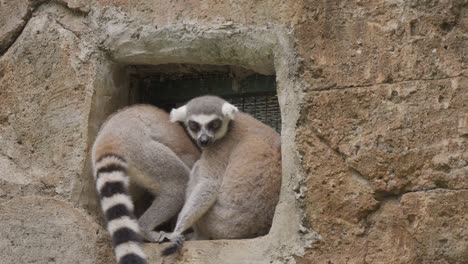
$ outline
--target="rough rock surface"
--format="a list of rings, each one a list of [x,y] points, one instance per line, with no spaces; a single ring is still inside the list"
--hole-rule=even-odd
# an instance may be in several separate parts
[[[74,208],[71,204],[51,198],[34,196],[17,197],[0,205],[0,227],[2,231],[0,237],[0,253],[2,257],[1,263],[16,263],[109,263],[109,242],[105,237],[102,228],[87,217],[81,211]]]
[[[468,263],[467,205],[468,185],[468,4],[467,0],[411,1],[368,0],[354,1],[275,0],[263,1],[170,0],[150,1],[146,0],[130,1],[87,0],[31,1],[0,1],[0,203],[2,232],[0,249],[9,262],[26,263],[34,261],[46,263],[54,261],[62,263],[105,263],[111,255],[108,241],[97,234],[99,219],[94,189],[89,169],[88,150],[99,126],[110,112],[128,103],[129,90],[126,66],[132,64],[186,63],[233,64],[265,73],[276,71],[279,97],[283,120],[283,179],[282,194],[270,235],[255,240],[187,243],[182,255],[167,259],[164,263],[218,263],[224,259],[229,263],[422,263]],[[155,263],[160,262],[159,247],[148,244],[146,251]]]
[[[298,43],[301,56],[305,59],[303,73],[308,82],[298,125],[298,148],[303,157],[302,163],[307,174],[308,193],[306,198],[309,226],[324,238],[310,250],[297,262],[339,263],[466,263],[468,248],[466,229],[466,203],[460,202],[468,190],[468,170],[466,126],[468,93],[466,45],[468,26],[468,6],[466,1],[358,1],[344,5],[340,2],[319,4],[311,1],[307,8],[311,18],[298,28]],[[446,217],[438,217],[445,206],[450,206]]]
[[[51,10],[50,13],[42,12],[31,18],[16,41],[0,59],[0,136],[3,143],[0,146],[1,189],[7,188],[16,195],[21,192],[20,188],[28,188],[27,193],[36,192],[52,195],[70,196],[71,182],[81,173],[85,156],[86,142],[83,135],[86,124],[86,99],[89,74],[85,60],[86,53],[78,35],[63,25],[68,21],[74,21],[74,27],[80,27],[83,23],[73,20],[77,17],[67,13],[70,17],[58,18],[51,14],[56,10]]]
[[[304,110],[310,113],[301,121],[307,129],[304,133],[312,132],[345,161],[346,165],[372,186],[377,195],[384,196],[410,191],[437,188],[448,188],[455,189],[468,188],[467,173],[467,156],[468,142],[459,124],[462,124],[468,109],[466,102],[468,95],[468,78],[457,77],[449,79],[429,81],[411,81],[392,84],[385,84],[368,87],[362,87],[314,92],[310,92]]]
[[[29,1],[27,0],[21,0],[17,1],[4,1],[0,2],[0,54],[2,54],[12,43],[18,36],[31,15]]]
[[[369,263],[376,263],[384,259],[390,263],[465,263],[468,258],[467,242],[468,236],[468,219],[466,215],[468,204],[464,201],[468,200],[468,190],[457,191],[441,189],[436,189],[430,191],[406,193],[399,199],[391,199],[385,202],[379,210],[369,217],[370,226],[365,261]]]

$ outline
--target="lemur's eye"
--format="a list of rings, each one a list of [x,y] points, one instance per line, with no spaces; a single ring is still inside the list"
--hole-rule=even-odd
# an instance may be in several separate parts
[[[209,123],[208,124],[208,128],[213,131],[214,131],[218,130],[221,126],[222,125],[222,121],[220,119],[216,119],[214,120]]]
[[[200,130],[200,126],[197,122],[190,120],[188,123],[188,127],[191,131],[196,132],[198,132]]]

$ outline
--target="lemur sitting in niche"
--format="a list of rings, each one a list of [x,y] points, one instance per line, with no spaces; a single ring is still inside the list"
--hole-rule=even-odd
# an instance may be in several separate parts
[[[92,149],[93,174],[96,181],[96,187],[101,200],[101,207],[107,222],[107,229],[112,237],[115,256],[119,264],[140,264],[147,263],[147,259],[140,246],[143,237],[150,241],[158,240],[159,236],[152,229],[176,216],[184,204],[186,186],[189,178],[190,169],[199,157],[200,153],[198,149],[181,126],[170,122],[168,114],[158,108],[147,105],[137,105],[125,108],[112,115],[103,125],[98,134]],[[141,194],[143,189],[155,195],[155,200],[137,221],[134,215],[134,201]]]
[[[172,110],[170,114],[171,121],[184,123],[190,135],[202,149],[201,157],[192,168],[186,194],[186,201],[178,217],[174,232],[164,235],[171,241],[171,245],[162,251],[162,255],[168,255],[174,253],[181,247],[184,238],[182,233],[192,226],[199,239],[232,239],[251,238],[267,234],[270,228],[276,205],[279,198],[281,179],[281,169],[280,136],[271,128],[247,114],[238,111],[236,107],[221,98],[213,96],[201,96],[193,99],[183,106]]]

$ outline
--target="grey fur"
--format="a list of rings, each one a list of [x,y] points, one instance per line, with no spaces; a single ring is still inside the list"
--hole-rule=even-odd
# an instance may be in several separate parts
[[[191,100],[187,103],[187,116],[202,114],[208,115],[210,114],[214,114],[220,117],[223,117],[222,108],[222,106],[226,101],[221,98],[214,96],[207,95],[203,96],[197,97]]]
[[[209,116],[214,115],[230,125],[222,134],[202,149],[202,156],[192,169],[188,186],[185,204],[179,214],[176,226],[173,233],[167,234],[167,238],[172,241],[180,241],[183,232],[192,226],[198,237],[208,239],[232,239],[251,238],[267,234],[270,228],[275,208],[279,198],[281,177],[280,137],[273,129],[244,113],[235,113],[234,118],[223,113],[223,109],[236,109],[221,98],[210,96],[203,96],[192,100],[182,107],[183,111],[174,110],[178,117],[171,120],[187,123],[195,115],[203,114]],[[195,134],[191,132],[191,136],[197,139]]]
[[[92,154],[93,166],[98,185],[99,178],[98,171],[107,171],[121,167],[125,167],[125,173],[115,172],[120,178],[111,181],[125,183],[129,178],[129,186],[127,190],[134,199],[138,197],[143,189],[155,195],[155,200],[138,220],[138,225],[143,236],[150,241],[157,241],[160,236],[152,230],[157,226],[177,215],[184,203],[185,191],[189,175],[190,169],[199,157],[199,151],[189,138],[181,126],[170,122],[168,114],[158,108],[147,105],[134,105],[126,108],[112,115],[103,125],[93,145]],[[119,196],[113,194],[116,190],[105,190],[112,195],[105,201],[112,202]],[[115,232],[111,232],[111,220],[108,225],[108,229],[115,242],[123,237],[114,238]],[[130,213],[126,219],[134,217],[130,209]],[[116,256],[120,253],[115,248]],[[103,213],[108,215],[109,209]],[[130,225],[132,220],[126,220]],[[134,263],[131,259],[127,263]],[[138,244],[138,240],[132,241],[133,242]],[[110,177],[109,174],[103,176]]]

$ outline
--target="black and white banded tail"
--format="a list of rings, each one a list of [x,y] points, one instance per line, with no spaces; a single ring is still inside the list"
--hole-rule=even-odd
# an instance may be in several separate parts
[[[119,264],[147,264],[147,259],[141,247],[142,239],[140,232],[138,223],[134,215],[134,205],[128,192],[129,182],[127,171],[127,162],[123,157],[113,154],[107,154],[98,158],[94,164],[96,187],[100,197],[101,205],[107,224],[107,230],[111,234],[115,256]]]

